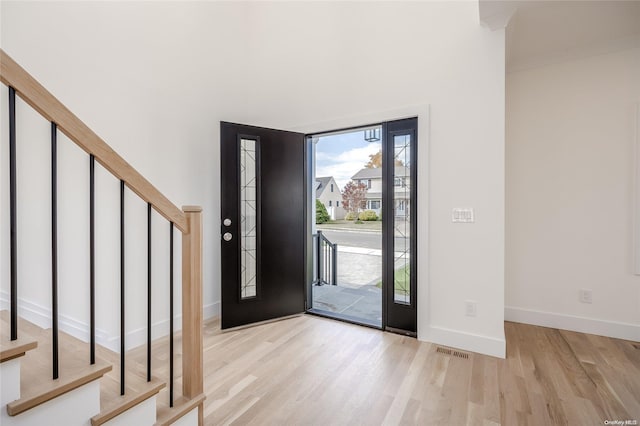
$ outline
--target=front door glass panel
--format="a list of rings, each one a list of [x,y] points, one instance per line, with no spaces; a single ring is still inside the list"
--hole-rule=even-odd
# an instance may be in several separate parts
[[[240,296],[242,300],[253,298],[257,296],[257,173],[257,163],[256,159],[257,147],[256,140],[242,138],[240,142],[240,226],[241,231],[240,236],[241,259]]]
[[[393,140],[394,163],[393,178],[393,208],[394,214],[393,219],[394,227],[394,268],[393,279],[395,303],[409,304],[411,300],[411,246],[410,242],[411,214],[410,196],[411,192],[411,134],[404,135],[394,135]]]

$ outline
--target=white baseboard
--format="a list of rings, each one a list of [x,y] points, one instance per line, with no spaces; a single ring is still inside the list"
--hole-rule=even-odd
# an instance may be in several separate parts
[[[549,312],[540,311],[517,307],[505,306],[505,320],[515,322],[567,330],[610,337],[635,341],[640,341],[640,324],[634,324],[603,320]]]
[[[18,298],[18,315],[24,319],[42,328],[47,329],[51,327],[51,321],[52,313],[50,309],[25,299]],[[58,321],[59,330],[69,334],[85,342],[89,342],[90,334],[90,328],[89,324],[65,315],[60,314]],[[107,331],[96,328],[96,343],[117,353],[120,349],[120,335],[110,335]],[[147,333],[146,326],[126,333],[125,341],[127,350],[132,349],[146,343]],[[154,339],[167,335],[169,328],[169,320],[168,318],[152,324],[152,335]],[[203,319],[207,319],[219,316],[220,312],[220,301],[203,306]],[[0,295],[0,310],[10,309],[9,294],[3,291]],[[182,316],[178,315],[174,319],[174,331],[181,331]]]
[[[51,323],[52,313],[51,309],[22,298],[18,298],[18,316],[44,329],[51,328]],[[77,320],[66,315],[60,314],[58,321],[59,330],[63,331],[85,342],[89,341],[90,335],[89,324]],[[96,342],[102,346],[109,338],[108,333],[104,330],[96,328]],[[10,309],[9,294],[4,291],[0,293],[0,309],[6,310]]]
[[[220,316],[220,312],[221,302],[219,301],[211,304],[205,305],[203,308],[203,319],[206,320]]]
[[[488,336],[475,334],[449,329],[438,327],[430,327],[426,337],[424,340],[433,343],[483,354],[505,359],[506,353],[506,343],[504,338],[501,339]]]
[[[146,327],[142,327],[135,330],[130,331],[126,333],[125,340],[126,350],[132,349],[141,345],[146,344],[147,335],[147,331]],[[169,320],[168,318],[152,324],[152,335],[153,339],[159,338],[169,334]],[[214,303],[203,306],[203,319],[206,320],[218,316],[220,312],[220,302],[214,302]],[[105,343],[99,342],[99,344],[104,346],[115,352],[120,351],[120,336],[111,336]],[[182,319],[182,315],[177,315],[174,319],[174,331],[181,331]]]

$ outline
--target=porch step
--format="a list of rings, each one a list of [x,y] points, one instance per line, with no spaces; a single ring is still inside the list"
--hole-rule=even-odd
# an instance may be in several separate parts
[[[192,399],[181,397],[174,401],[174,406],[172,407],[165,406],[158,409],[158,417],[155,426],[168,426],[173,424],[198,407],[205,399],[205,394],[203,393]]]

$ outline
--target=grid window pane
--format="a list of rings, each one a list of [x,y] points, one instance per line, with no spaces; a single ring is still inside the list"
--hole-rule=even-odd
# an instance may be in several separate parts
[[[393,203],[394,209],[393,221],[394,225],[394,302],[404,304],[411,304],[411,265],[410,261],[411,255],[411,237],[410,233],[411,223],[411,213],[410,197],[412,181],[410,176],[411,160],[411,135],[395,135],[393,139],[394,155],[394,199]]]
[[[257,225],[256,204],[257,197],[256,174],[256,141],[248,139],[241,139],[240,148],[240,184],[241,188],[240,197],[240,204],[241,228],[240,232],[241,258],[241,276],[240,280],[241,290],[241,299],[246,299],[255,297],[257,293],[256,249],[256,229]]]

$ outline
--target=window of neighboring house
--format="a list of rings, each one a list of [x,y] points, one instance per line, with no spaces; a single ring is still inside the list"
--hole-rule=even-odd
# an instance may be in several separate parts
[[[371,179],[368,179],[367,184],[367,188],[370,189],[371,189]]]
[[[394,185],[397,187],[401,187],[400,186],[404,187],[404,179],[399,177],[395,177],[394,181]]]
[[[340,205],[340,201],[336,201],[336,206],[339,207]]]
[[[330,191],[333,192],[334,192],[334,186],[332,183],[331,186]]]
[[[332,201],[330,199],[329,201],[329,207],[333,206],[332,205]]]
[[[368,200],[367,203],[367,208],[373,210],[379,209],[381,205],[381,201],[379,200]]]

